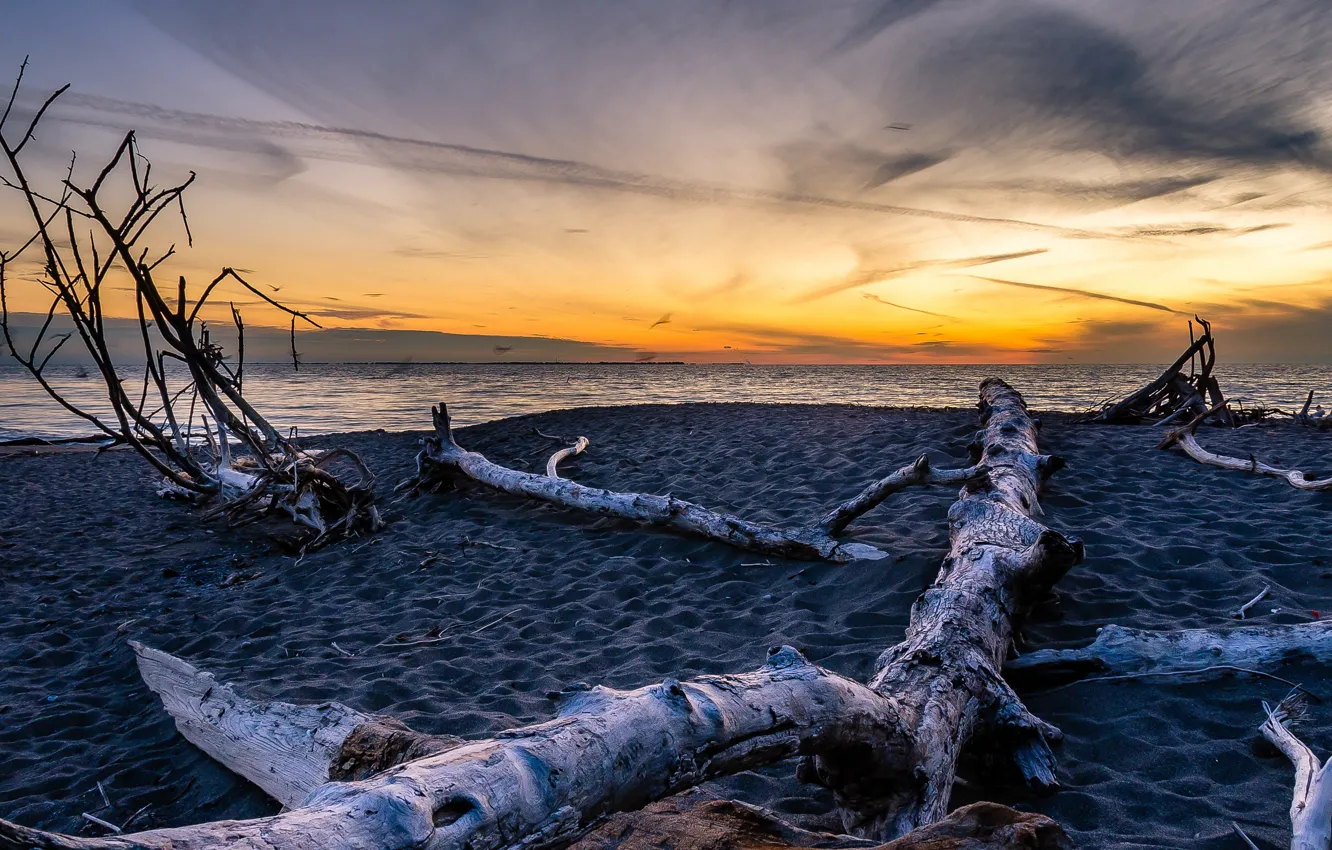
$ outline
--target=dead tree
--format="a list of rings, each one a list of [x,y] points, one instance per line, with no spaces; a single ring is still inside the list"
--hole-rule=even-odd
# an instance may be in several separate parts
[[[1213,371],[1216,357],[1215,346],[1210,323],[1195,316],[1202,333],[1195,338],[1193,322],[1189,323],[1191,344],[1178,359],[1155,379],[1127,396],[1082,415],[1077,421],[1088,423],[1117,424],[1164,424],[1185,416],[1191,416],[1222,404],[1225,400]],[[1217,418],[1224,424],[1233,424],[1228,409],[1220,407]],[[1189,366],[1189,375],[1184,374],[1185,366]]]
[[[45,112],[68,86],[48,98],[18,137],[4,133],[23,77],[22,68],[0,123],[0,146],[9,170],[0,180],[20,196],[35,231],[20,247],[0,255],[0,332],[12,355],[57,403],[115,442],[129,445],[164,477],[161,493],[209,504],[207,515],[242,521],[279,509],[308,530],[307,545],[316,545],[340,534],[374,532],[382,525],[374,502],[374,476],[355,454],[342,448],[326,452],[303,451],[262,416],[244,396],[244,324],[234,303],[229,306],[239,345],[234,359],[212,337],[202,314],[224,284],[235,285],[289,317],[294,345],[296,319],[315,324],[311,318],[274,300],[230,268],[225,268],[193,299],[182,275],[169,294],[158,281],[159,268],[176,253],[174,244],[156,257],[143,242],[160,215],[178,210],[185,238],[192,244],[183,198],[195,175],[164,189],[151,183],[152,166],[142,155],[133,132],[128,133],[89,185],[76,182],[74,157],[53,191],[42,191],[19,159]],[[109,277],[126,274],[132,282],[142,344],[142,376],[122,372],[115,362],[105,332],[103,297]],[[76,335],[104,381],[112,416],[100,415],[69,402],[46,376],[46,366],[72,335]],[[14,267],[30,250],[40,254],[38,282],[51,299],[35,338],[22,348],[11,331],[8,303]],[[73,334],[50,336],[57,314],[73,324]],[[121,196],[128,181],[128,207],[113,212],[107,196]]]
[[[182,850],[234,846],[271,850],[523,847],[533,850],[565,846],[615,812],[630,811],[718,776],[798,756],[807,757],[798,775],[833,788],[848,832],[886,842],[944,819],[959,756],[965,748],[1009,762],[1034,786],[1055,786],[1050,742],[1060,733],[1030,714],[999,674],[1015,624],[1082,555],[1082,546],[1038,522],[1037,486],[1062,463],[1037,453],[1036,428],[1018,392],[991,378],[981,385],[983,479],[967,484],[949,514],[951,546],[938,578],[913,607],[905,640],[881,655],[878,672],[867,686],[822,670],[788,647],[771,650],[767,664],[751,673],[666,682],[627,692],[583,685],[565,691],[555,720],[467,743],[414,733],[399,724],[332,703],[306,708],[248,700],[179,659],[136,645],[142,673],[188,739],[292,808],[274,817],[184,826],[100,839],[61,836],[0,822],[0,850],[37,847],[67,850]],[[1027,847],[1041,837],[1023,826]]]
[[[791,529],[778,528],[718,512],[672,496],[620,492],[591,487],[557,476],[556,467],[561,460],[586,448],[586,438],[579,437],[572,448],[559,451],[549,461],[545,475],[524,472],[497,465],[479,453],[460,448],[453,436],[446,404],[431,408],[435,434],[427,438],[417,458],[418,474],[398,487],[409,492],[435,491],[453,486],[460,479],[468,479],[503,492],[601,516],[614,517],[662,527],[723,542],[744,549],[781,557],[842,562],[860,559],[878,560],[889,554],[870,545],[837,539],[849,523],[894,493],[912,485],[958,484],[980,480],[985,474],[979,465],[957,470],[934,470],[925,456],[866,487],[860,494],[827,512],[815,525]]]
[[[1332,476],[1321,479],[1313,479],[1300,470],[1277,468],[1261,462],[1251,455],[1247,460],[1213,453],[1203,448],[1197,441],[1194,434],[1199,424],[1217,410],[1213,408],[1198,415],[1186,424],[1168,433],[1156,448],[1164,450],[1176,447],[1199,463],[1235,471],[1240,471],[1282,479],[1294,488],[1309,491],[1332,491]],[[1224,401],[1220,407],[1225,407]]]

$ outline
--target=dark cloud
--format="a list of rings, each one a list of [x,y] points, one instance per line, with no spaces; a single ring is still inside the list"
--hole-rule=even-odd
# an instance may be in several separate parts
[[[1211,223],[1176,224],[1164,225],[1143,225],[1121,228],[1117,231],[1129,238],[1183,237],[1221,235],[1245,235],[1290,226],[1284,221],[1253,226],[1237,228]]]
[[[925,77],[940,75],[935,92],[964,92],[976,135],[994,135],[996,130],[1044,134],[1057,144],[1121,157],[1163,160],[1211,160],[1244,166],[1276,166],[1300,163],[1326,169],[1329,161],[1319,128],[1302,116],[1308,94],[1293,95],[1288,87],[1271,86],[1240,100],[1223,90],[1209,88],[1209,79],[1198,76],[1187,91],[1167,87],[1144,52],[1125,35],[1077,14],[1049,8],[1020,7],[1020,11],[1005,11],[954,33],[926,62]],[[1199,44],[1178,44],[1176,54],[1197,51]],[[955,95],[945,107],[961,108]],[[1228,44],[1203,45],[1224,52]],[[1311,24],[1326,27],[1311,17]]]
[[[1191,314],[1177,310],[1161,304],[1120,297],[1076,288],[1037,284],[972,275],[968,277],[1004,286],[1061,293],[1087,299],[1116,302],[1186,316]]]
[[[844,52],[853,50],[866,44],[891,27],[922,14],[939,5],[943,0],[882,0],[873,11],[861,22],[855,25],[836,45],[833,52]]]
[[[949,157],[944,154],[918,153],[908,153],[888,159],[878,166],[865,185],[867,189],[877,188],[898,179],[927,169],[946,161]]]

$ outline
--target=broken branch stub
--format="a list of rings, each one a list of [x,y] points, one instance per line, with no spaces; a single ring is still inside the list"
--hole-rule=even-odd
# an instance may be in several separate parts
[[[399,486],[399,490],[439,489],[462,477],[511,494],[601,516],[607,516],[660,526],[722,542],[744,549],[781,557],[842,562],[859,559],[878,560],[889,554],[869,545],[835,538],[854,519],[882,502],[886,497],[909,485],[952,484],[978,480],[984,473],[979,467],[957,470],[933,470],[925,457],[866,488],[861,494],[833,510],[814,526],[789,529],[778,528],[715,511],[673,496],[620,492],[587,486],[553,475],[555,466],[568,449],[556,453],[543,476],[497,465],[480,454],[460,448],[453,435],[445,403],[431,409],[436,434],[426,438],[417,459],[418,475]]]

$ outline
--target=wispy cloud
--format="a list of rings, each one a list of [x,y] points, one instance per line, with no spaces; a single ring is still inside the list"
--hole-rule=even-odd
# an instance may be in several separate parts
[[[886,300],[872,293],[864,293],[863,298],[888,306],[907,311],[957,321],[956,317],[951,316],[918,308],[911,307]]]
[[[967,275],[974,279],[1004,286],[1059,293],[1087,299],[1115,302],[1170,313],[1187,316],[1192,314],[1177,310],[1162,304],[1121,297],[1078,288],[1029,283],[974,275]]]
[[[842,280],[810,290],[792,299],[792,303],[806,303],[850,289],[895,278],[923,269],[942,269],[975,267],[1047,253],[1047,249],[1035,249],[1017,252],[950,259],[934,259],[917,261],[890,268],[857,269]]]

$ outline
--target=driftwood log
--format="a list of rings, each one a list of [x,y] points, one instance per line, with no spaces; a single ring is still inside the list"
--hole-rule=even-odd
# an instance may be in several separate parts
[[[1332,476],[1321,479],[1312,479],[1300,470],[1278,468],[1259,461],[1253,456],[1246,460],[1214,453],[1203,448],[1197,441],[1194,433],[1198,425],[1214,411],[1208,410],[1198,415],[1185,425],[1168,433],[1156,448],[1164,450],[1176,447],[1199,463],[1229,470],[1245,472],[1282,479],[1294,488],[1309,491],[1332,491]]]
[[[1209,322],[1195,316],[1202,333],[1194,338],[1193,322],[1189,323],[1191,344],[1172,364],[1155,379],[1122,399],[1109,403],[1078,418],[1079,422],[1111,424],[1165,424],[1186,416],[1192,416],[1212,408],[1214,413],[1223,424],[1234,424],[1228,409],[1220,406],[1225,399],[1213,371],[1215,364],[1215,342]],[[1190,367],[1190,375],[1183,374],[1186,366]]]
[[[1011,764],[1030,786],[1056,788],[1051,742],[1062,734],[1030,713],[999,673],[1013,639],[1015,625],[1083,555],[1082,544],[1042,525],[1037,492],[1048,476],[1064,466],[1061,458],[1038,454],[1037,428],[1021,396],[1006,383],[990,377],[981,384],[979,445],[984,479],[967,484],[949,512],[950,548],[936,580],[914,603],[904,641],[881,654],[871,688],[895,700],[906,723],[899,737],[907,746],[902,753],[881,752],[849,759],[820,755],[806,774],[835,790],[847,832],[890,839],[941,819],[946,813],[959,756],[967,745],[987,751],[994,761]]]
[[[1011,764],[1036,787],[1055,786],[1050,742],[1060,733],[1031,715],[998,673],[1018,619],[1082,556],[1082,547],[1038,522],[1037,488],[1061,463],[1037,453],[1036,428],[1016,390],[992,378],[981,385],[983,479],[967,484],[949,514],[951,545],[937,580],[915,603],[904,641],[884,653],[869,687],[823,670],[789,647],[771,650],[767,664],[751,673],[666,682],[627,692],[581,686],[564,691],[556,719],[475,742],[417,734],[394,722],[331,703],[309,708],[251,701],[178,659],[136,645],[142,671],[187,738],[291,807],[275,817],[168,828],[95,840],[57,835],[0,821],[0,849],[127,850],[244,847],[248,850],[349,850],[545,848],[567,845],[612,814],[641,807],[711,778],[798,756],[806,757],[799,775],[833,788],[849,833],[888,842],[933,823],[940,841],[959,756],[965,748]],[[1059,846],[1056,832],[1021,817],[988,827],[989,839],[949,844],[905,843],[895,847]]]
[[[1288,726],[1293,700],[1286,700],[1274,709],[1263,703],[1266,718],[1260,729],[1263,735],[1292,762],[1295,770],[1294,789],[1290,811],[1292,827],[1292,850],[1328,850],[1332,845],[1332,778],[1329,774],[1329,764],[1322,764],[1313,751],[1292,732]]]
[[[1107,675],[1172,674],[1241,667],[1270,670],[1289,662],[1308,660],[1326,664],[1332,661],[1332,621],[1319,621],[1290,625],[1240,626],[1224,629],[1142,630],[1113,625],[1103,626],[1093,643],[1080,648],[1039,650],[1008,661],[1003,671],[1009,678],[1100,674]]]
[[[602,516],[608,516],[654,525],[723,542],[744,549],[781,557],[842,562],[860,559],[882,559],[889,554],[871,545],[837,539],[847,525],[894,493],[911,485],[959,484],[980,479],[985,473],[977,466],[953,470],[934,470],[925,456],[866,487],[860,494],[832,510],[813,526],[790,529],[778,528],[715,511],[672,496],[619,492],[592,487],[558,477],[554,468],[570,449],[563,450],[552,457],[545,475],[524,472],[497,465],[479,453],[460,448],[453,435],[446,404],[431,408],[435,434],[427,438],[417,458],[418,474],[398,487],[414,492],[450,487],[457,479],[468,479],[504,492]]]

